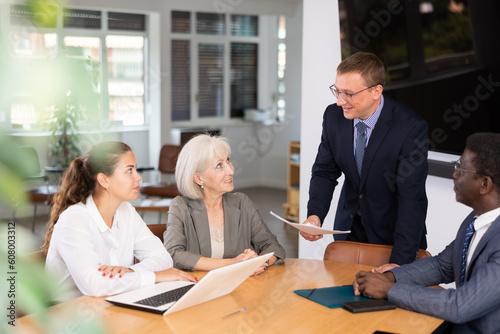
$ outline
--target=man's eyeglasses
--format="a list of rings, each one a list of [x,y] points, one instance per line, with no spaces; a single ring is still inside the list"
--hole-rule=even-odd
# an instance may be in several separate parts
[[[477,171],[462,169],[461,166],[461,161],[459,160],[455,161],[450,162],[454,165],[454,170],[458,172],[467,172],[477,174],[479,173]]]
[[[465,172],[472,173],[485,176],[489,176],[484,173],[479,171],[463,169],[461,167],[461,161],[459,160],[455,161],[450,162],[454,165],[454,170],[458,172]]]
[[[334,84],[330,86],[329,87],[333,95],[338,99],[338,96],[341,95],[344,100],[348,102],[352,102],[353,98],[353,96],[376,86],[380,84],[376,84],[359,91],[351,94],[347,93],[341,92],[336,88]]]

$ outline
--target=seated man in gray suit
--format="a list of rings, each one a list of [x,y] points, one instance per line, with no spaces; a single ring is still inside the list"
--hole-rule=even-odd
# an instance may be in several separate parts
[[[422,259],[413,263],[394,268],[383,273],[362,271],[357,274],[354,284],[355,293],[379,299],[386,298],[397,306],[444,319],[453,324],[452,333],[500,333],[500,134],[486,133],[477,133],[468,137],[466,147],[460,160],[455,163],[454,186],[457,201],[471,207],[473,211],[462,223],[454,241],[436,256]],[[434,289],[425,287],[442,283],[450,283],[454,281],[457,289]]]

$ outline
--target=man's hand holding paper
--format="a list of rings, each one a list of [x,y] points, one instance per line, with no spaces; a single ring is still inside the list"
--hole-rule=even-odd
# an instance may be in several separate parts
[[[288,221],[276,214],[271,211],[270,214],[289,225],[293,226],[299,230],[301,235],[308,240],[315,241],[322,238],[324,234],[339,234],[350,233],[350,231],[338,231],[326,229],[322,228],[319,218],[316,216],[310,216],[308,220],[307,220],[302,224],[295,223]]]
[[[320,239],[323,238],[323,234],[315,234],[317,235],[307,233],[303,231],[300,231],[301,236],[310,241],[315,241]],[[310,215],[307,219],[303,224],[310,224],[319,227],[321,227],[321,222],[318,216],[314,215]]]

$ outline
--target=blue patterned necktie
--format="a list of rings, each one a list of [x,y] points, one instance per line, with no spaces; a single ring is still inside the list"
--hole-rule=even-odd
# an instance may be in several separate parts
[[[463,285],[465,277],[466,268],[467,260],[467,254],[470,242],[471,239],[475,231],[474,226],[475,221],[475,217],[470,223],[466,231],[464,243],[462,253],[462,262],[461,271],[460,282],[460,286]]]
[[[362,166],[366,145],[366,130],[368,127],[365,123],[361,122],[360,122],[356,125],[357,131],[356,147],[355,152],[355,159],[358,172],[358,173],[361,177]]]

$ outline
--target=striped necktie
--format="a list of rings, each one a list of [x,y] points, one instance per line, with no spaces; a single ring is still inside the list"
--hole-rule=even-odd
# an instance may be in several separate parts
[[[363,159],[365,151],[366,145],[366,130],[368,127],[365,123],[361,122],[360,122],[356,125],[357,131],[356,147],[355,152],[355,160],[359,176],[360,175],[361,177]]]
[[[471,239],[475,231],[474,226],[475,221],[475,217],[470,223],[466,231],[464,243],[462,253],[462,262],[461,271],[460,282],[460,286],[463,285],[465,277],[466,268],[467,260],[467,254],[470,242]]]

